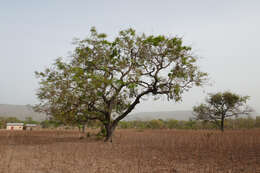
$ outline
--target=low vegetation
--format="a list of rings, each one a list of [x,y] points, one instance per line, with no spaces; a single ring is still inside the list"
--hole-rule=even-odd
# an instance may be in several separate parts
[[[193,120],[191,119],[187,121],[183,120],[179,120],[171,119],[167,120],[157,119],[158,120],[142,121],[123,121],[119,122],[118,127],[120,129],[183,129],[198,130],[202,129],[207,130],[214,130],[220,128],[216,124],[209,121]],[[17,123],[22,122],[26,124],[38,124],[44,129],[50,129],[61,128],[65,130],[68,129],[73,129],[78,128],[79,130],[83,130],[84,126],[80,125],[68,126],[58,121],[52,120],[45,120],[41,122],[34,121],[31,117],[27,117],[25,121],[22,121],[14,117],[4,118],[0,116],[0,129],[4,129],[6,123]],[[255,118],[248,116],[247,117],[235,118],[233,119],[229,118],[225,120],[224,127],[227,129],[237,129],[235,130],[260,128],[260,115]],[[94,129],[99,129],[103,125],[98,121],[90,121],[85,124],[85,128]]]
[[[171,120],[167,120],[157,119],[159,120],[143,121],[124,121],[119,123],[119,128],[128,129],[128,128],[149,129],[189,129],[193,130],[206,129],[211,130],[220,128],[217,125],[208,121],[191,120],[187,121],[181,120],[180,121],[172,119]],[[249,116],[245,118],[228,119],[227,118],[223,126],[227,129],[247,129],[260,128],[260,117],[253,118]]]

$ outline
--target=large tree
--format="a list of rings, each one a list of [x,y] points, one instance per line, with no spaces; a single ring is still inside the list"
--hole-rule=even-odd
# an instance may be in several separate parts
[[[92,27],[90,36],[86,39],[77,41],[75,50],[70,60],[57,59],[54,64],[43,72],[36,73],[40,80],[40,87],[37,94],[41,102],[38,106],[41,110],[47,111],[50,115],[68,121],[94,119],[102,122],[106,130],[106,136],[105,141],[112,139],[111,137],[119,121],[126,117],[140,102],[144,98],[152,94],[157,99],[161,96],[166,96],[169,100],[180,101],[184,92],[189,90],[194,85],[199,86],[203,84],[206,78],[207,74],[200,71],[196,63],[197,58],[191,53],[191,47],[184,46],[181,38],[176,37],[156,36],[151,35],[147,37],[145,34],[139,35],[133,29],[129,29],[120,31],[118,36],[112,40],[108,40],[106,34],[99,33]]]
[[[227,118],[242,115],[246,115],[251,114],[252,110],[248,105],[247,107],[246,103],[249,98],[249,96],[241,96],[237,94],[227,91],[222,93],[220,92],[213,94],[209,94],[209,98],[206,98],[206,103],[203,103],[197,106],[193,106],[193,111],[196,119],[199,120],[210,121],[214,123],[223,131],[224,131],[224,120]]]

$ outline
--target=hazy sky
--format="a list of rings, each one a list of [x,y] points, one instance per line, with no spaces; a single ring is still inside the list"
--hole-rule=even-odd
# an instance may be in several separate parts
[[[41,71],[50,65],[57,58],[61,56],[66,57],[69,51],[73,51],[72,41],[75,37],[83,39],[88,35],[91,26],[95,26],[101,32],[105,32],[109,35],[115,36],[119,30],[134,27],[138,33],[174,35],[183,37],[186,44],[192,46],[194,53],[200,57],[199,63],[201,70],[209,73],[212,85],[202,88],[194,88],[184,95],[182,103],[169,102],[165,99],[160,101],[146,101],[139,105],[136,111],[191,110],[193,106],[203,101],[207,93],[230,90],[242,95],[248,95],[252,97],[249,103],[256,111],[260,112],[260,58],[259,54],[260,46],[259,42],[260,38],[260,0],[254,0],[161,0],[98,0],[94,1],[86,0],[46,0],[42,1],[28,0],[0,0],[0,104],[33,104],[37,103],[35,92],[38,87],[38,82],[34,75],[34,71]]]

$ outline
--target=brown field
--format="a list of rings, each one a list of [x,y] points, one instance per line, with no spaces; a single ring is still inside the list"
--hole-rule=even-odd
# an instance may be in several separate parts
[[[165,172],[178,173],[191,173],[195,172],[220,173],[251,173],[260,172],[260,130],[234,131],[227,131],[223,133],[215,131],[196,131],[174,130],[116,130],[112,143],[105,143],[92,137],[83,139],[79,139],[79,133],[75,131],[0,131],[0,173],[86,173],[90,172],[105,173],[117,172],[130,173],[146,172],[149,173],[161,173]]]

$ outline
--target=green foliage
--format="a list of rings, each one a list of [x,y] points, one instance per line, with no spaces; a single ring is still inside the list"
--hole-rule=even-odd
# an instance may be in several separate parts
[[[33,117],[27,117],[26,116],[25,121],[22,121],[26,124],[41,124],[37,121],[35,121],[31,118]]]
[[[6,119],[4,117],[0,117],[0,127],[1,129],[5,128],[6,123]]]
[[[164,122],[160,120],[152,120],[148,122],[147,127],[153,129],[159,129],[164,128]]]
[[[166,121],[166,124],[167,128],[171,129],[178,128],[178,120],[171,119],[171,120]]]
[[[185,127],[188,129],[195,129],[196,123],[195,121],[191,120],[190,120],[185,123]]]
[[[182,120],[178,120],[171,119],[167,120],[163,120],[139,121],[121,121],[118,125],[119,128],[124,129],[176,129],[188,129],[192,130],[207,129],[218,129],[219,127],[209,121],[191,120],[186,121]],[[247,129],[260,128],[257,124],[259,118],[255,119],[249,116],[250,117],[242,118],[238,118],[232,119],[230,118],[226,119],[225,123],[224,125],[226,129],[230,129],[236,130],[243,129]]]
[[[54,120],[45,120],[40,123],[40,124],[42,128],[56,128],[62,125],[62,123]]]
[[[20,123],[23,122],[15,117],[7,117],[5,120],[6,123]]]
[[[229,128],[233,127],[231,128],[240,129],[251,129],[257,127],[256,124],[256,119],[251,118],[253,117],[248,116],[247,118],[243,118],[231,119],[229,121],[228,120],[226,124]]]
[[[106,131],[105,127],[103,125],[102,127],[101,125],[100,130],[97,134],[96,136],[99,137],[105,137],[107,132]]]
[[[89,120],[98,120],[102,122],[105,127],[113,128],[133,110],[138,103],[146,96],[165,96],[168,100],[172,100],[176,102],[181,100],[183,93],[195,85],[200,86],[206,79],[207,74],[200,71],[196,63],[196,58],[192,55],[190,47],[184,46],[181,38],[173,37],[148,35],[137,35],[134,29],[121,30],[116,38],[108,41],[106,33],[98,33],[94,27],[90,29],[91,36],[76,43],[76,48],[69,61],[65,61],[60,58],[56,60],[52,67],[45,70],[45,72],[36,72],[36,76],[40,79],[40,86],[37,95],[41,102],[35,109],[40,112],[44,112],[50,115],[55,119],[61,121],[65,124],[81,124]]]

